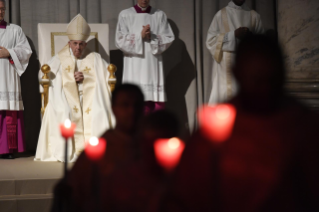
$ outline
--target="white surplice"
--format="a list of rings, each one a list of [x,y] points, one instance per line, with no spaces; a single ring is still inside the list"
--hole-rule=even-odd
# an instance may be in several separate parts
[[[206,43],[206,45],[213,57],[212,84],[212,90],[209,99],[209,103],[212,104],[220,103],[226,101],[235,95],[238,89],[234,78],[231,71],[235,56],[235,49],[239,41],[235,36],[235,30],[241,27],[248,27],[252,33],[257,34],[263,33],[263,29],[260,15],[253,10],[249,9],[245,4],[238,6],[231,1],[228,6],[217,12],[209,28]]]
[[[116,33],[116,45],[124,54],[124,58],[123,83],[131,83],[139,85],[143,92],[145,97],[145,101],[165,102],[166,98],[164,87],[163,63],[161,54],[167,49],[174,40],[174,35],[168,22],[165,13],[160,10],[152,8],[150,13],[137,13],[134,7],[122,11],[119,15]],[[150,24],[151,34],[151,41],[144,41],[142,38],[141,33],[144,26]]]
[[[64,150],[65,142],[60,133],[59,125],[68,119],[77,124],[75,132],[74,138],[68,142],[68,160],[74,162],[82,151],[84,149],[85,143],[91,136],[99,137],[107,130],[115,126],[115,120],[111,108],[111,103],[110,99],[111,95],[110,89],[108,85],[109,72],[107,71],[108,63],[101,58],[100,54],[92,52],[86,52],[84,57],[78,59],[76,65],[74,57],[68,45],[61,51],[65,54],[55,56],[47,63],[51,68],[50,78],[51,82],[49,89],[49,101],[44,114],[37,148],[35,160],[44,161],[65,161],[64,156]],[[83,71],[84,79],[83,83],[79,84],[75,83],[74,74],[75,71]]]
[[[29,59],[32,53],[30,46],[26,37],[22,30],[19,26],[12,24],[7,24],[6,29],[0,28],[0,45],[8,50],[14,63],[15,64],[10,63],[8,58],[0,58],[0,110],[12,110],[16,111],[24,109],[21,95],[20,76],[24,73],[28,65]]]

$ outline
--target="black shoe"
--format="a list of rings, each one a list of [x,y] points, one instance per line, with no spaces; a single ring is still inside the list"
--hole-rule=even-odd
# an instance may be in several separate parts
[[[1,155],[1,158],[4,159],[14,159],[14,155],[11,153],[7,154]]]

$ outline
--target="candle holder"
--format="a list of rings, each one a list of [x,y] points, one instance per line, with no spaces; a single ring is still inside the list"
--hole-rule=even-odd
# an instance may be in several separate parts
[[[228,139],[231,135],[236,116],[236,110],[234,106],[230,104],[221,104],[213,106],[206,105],[201,107],[198,111],[198,118],[200,125],[200,132],[207,138],[213,142],[218,143],[223,142]]]
[[[85,151],[85,153],[90,160],[95,162],[101,159],[103,156],[105,152],[107,147],[107,143],[105,139],[101,138],[91,137],[89,141],[86,142]]]
[[[182,154],[184,150],[185,146],[184,142],[179,139],[175,137],[174,138],[168,139],[159,139],[155,141],[154,146],[154,150],[157,162],[161,166],[166,170],[164,171],[171,172],[177,166],[180,160]]]
[[[76,127],[77,126],[68,119],[66,120],[65,120],[64,124],[60,124],[60,129],[62,137],[64,137],[65,141],[65,155],[64,172],[64,179],[66,182],[67,177],[67,173],[68,155],[68,139],[73,137],[74,136],[74,132]]]

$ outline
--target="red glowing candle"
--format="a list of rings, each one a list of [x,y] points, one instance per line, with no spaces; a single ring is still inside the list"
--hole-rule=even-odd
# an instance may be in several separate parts
[[[180,139],[176,138],[173,138],[169,139],[158,139],[154,144],[154,148],[155,154],[158,164],[162,166],[165,170],[170,171],[174,169],[177,165],[178,164],[185,146],[185,145]]]
[[[201,131],[206,137],[215,142],[222,142],[228,139],[231,135],[236,115],[236,111],[235,107],[229,104],[219,104],[221,105],[210,106],[206,105],[199,109],[198,112],[198,118],[200,123]]]
[[[66,120],[65,120],[64,124],[60,124],[60,128],[61,134],[63,137],[67,139],[74,136],[74,131],[76,127],[77,126],[68,119]]]
[[[92,137],[88,142],[86,142],[85,150],[85,154],[86,154],[88,158],[94,161],[101,159],[105,152],[107,144],[105,139],[101,138]]]

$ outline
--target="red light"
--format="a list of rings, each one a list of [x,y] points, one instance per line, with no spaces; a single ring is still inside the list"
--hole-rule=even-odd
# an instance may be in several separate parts
[[[154,148],[155,154],[157,161],[166,171],[170,171],[174,169],[176,167],[180,160],[183,151],[185,147],[185,144],[180,139],[176,138],[173,138],[169,139],[158,139],[154,144]]]
[[[77,126],[68,119],[66,120],[65,120],[64,124],[60,124],[60,131],[62,136],[67,139],[68,138],[73,137],[74,135],[74,131],[76,127]]]
[[[198,112],[198,118],[200,123],[201,131],[206,137],[215,142],[222,142],[228,139],[231,135],[236,115],[236,111],[235,107],[229,104],[219,104],[221,105],[210,106],[206,105],[199,109]]]
[[[88,158],[94,161],[96,161],[102,158],[106,150],[106,148],[107,144],[105,139],[101,138],[99,139],[95,137],[93,137],[88,141],[86,143],[85,150],[85,154],[86,154]]]

